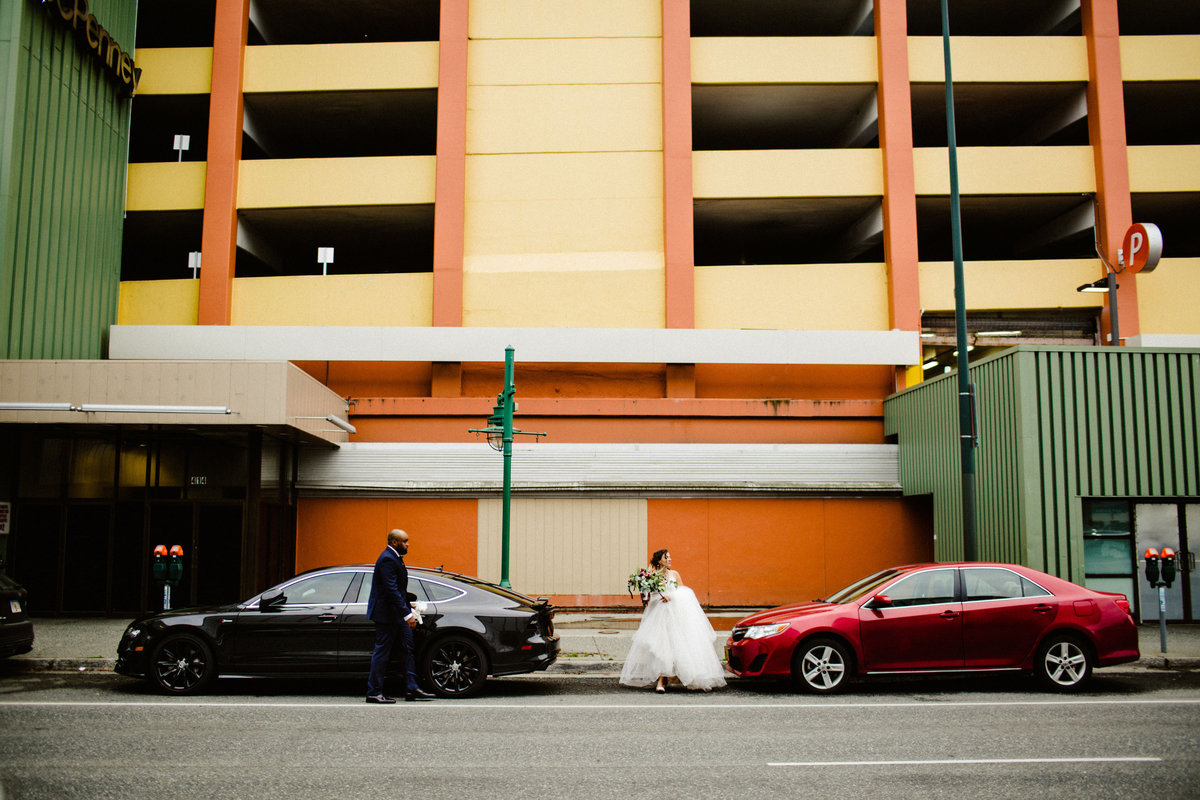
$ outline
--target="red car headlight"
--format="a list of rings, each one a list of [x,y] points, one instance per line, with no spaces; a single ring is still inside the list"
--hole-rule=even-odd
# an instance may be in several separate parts
[[[758,625],[748,627],[743,638],[748,639],[761,639],[776,635],[788,629],[789,623],[778,623],[780,624]]]

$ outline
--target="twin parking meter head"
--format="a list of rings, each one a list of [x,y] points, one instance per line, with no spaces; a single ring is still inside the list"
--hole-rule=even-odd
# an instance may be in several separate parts
[[[1154,548],[1149,548],[1144,552],[1145,564],[1145,572],[1148,582],[1153,586],[1163,585],[1169,588],[1175,579],[1177,570],[1175,551],[1171,548],[1164,548],[1160,551]]]
[[[1177,568],[1175,551],[1171,548],[1163,548],[1160,554],[1160,559],[1161,563],[1160,568],[1162,582],[1169,588],[1172,584],[1176,576]]]
[[[174,585],[182,579],[183,573],[183,549],[181,545],[173,545],[169,550],[164,544],[159,544],[154,547],[152,561],[152,577],[154,581]]]
[[[152,577],[155,582],[165,582],[167,579],[167,563],[168,549],[164,544],[159,544],[154,547],[152,558]]]

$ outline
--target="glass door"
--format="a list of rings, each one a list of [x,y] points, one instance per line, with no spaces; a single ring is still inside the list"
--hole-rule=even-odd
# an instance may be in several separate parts
[[[1135,531],[1139,558],[1149,547],[1160,551],[1165,547],[1170,548],[1181,554],[1186,567],[1186,543],[1180,528],[1180,505],[1175,503],[1136,503],[1135,508]],[[1194,618],[1191,607],[1185,606],[1184,600],[1187,595],[1188,572],[1181,570],[1170,588],[1166,588],[1166,620],[1171,621],[1189,621]],[[1158,590],[1150,586],[1142,570],[1138,580],[1141,616],[1143,622],[1158,622]]]

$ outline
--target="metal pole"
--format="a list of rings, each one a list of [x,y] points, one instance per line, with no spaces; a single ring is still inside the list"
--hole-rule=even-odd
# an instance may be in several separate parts
[[[965,282],[962,249],[959,193],[948,9],[947,0],[941,0],[945,79],[945,86],[951,204],[951,223],[954,264],[956,320],[958,355],[958,392],[963,538],[963,556],[965,561],[977,560],[975,520],[974,463],[974,439],[971,423],[971,405],[967,335],[965,313]]]
[[[1161,581],[1158,585],[1159,617],[1160,639],[1161,653],[1167,653],[1167,647],[1166,601],[1165,585]]]
[[[1106,272],[1107,293],[1110,311],[1110,335],[1111,337],[1110,346],[1120,346],[1118,311],[1118,304],[1116,274],[1110,268]]]
[[[503,460],[502,541],[502,558],[500,587],[511,588],[509,575],[511,500],[511,476],[513,433],[513,409],[515,392],[514,379],[514,347],[508,346],[505,352],[505,370],[503,396]]]

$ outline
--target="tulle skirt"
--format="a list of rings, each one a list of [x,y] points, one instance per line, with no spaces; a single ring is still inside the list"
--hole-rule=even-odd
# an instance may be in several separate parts
[[[691,589],[682,586],[665,591],[670,602],[663,602],[657,594],[652,597],[645,610],[639,627],[634,636],[620,678],[620,683],[627,686],[642,687],[654,684],[660,676],[675,676],[689,689],[708,691],[725,685],[724,671],[714,649],[715,633]]]

